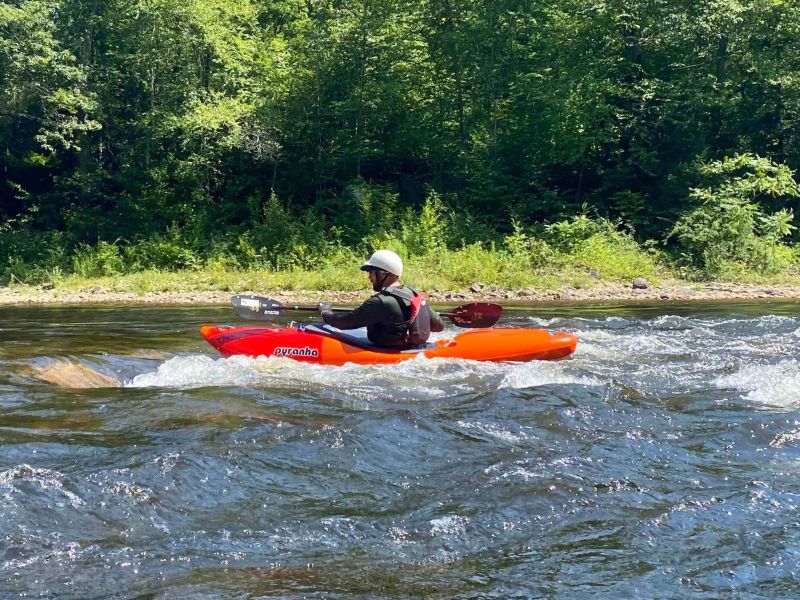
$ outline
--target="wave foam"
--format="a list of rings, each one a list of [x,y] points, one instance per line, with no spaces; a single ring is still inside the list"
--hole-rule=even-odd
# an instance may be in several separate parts
[[[249,385],[263,380],[265,376],[276,372],[284,362],[290,361],[290,359],[269,358],[265,357],[252,358],[241,356],[236,356],[226,359],[214,359],[208,356],[193,355],[175,357],[161,364],[156,371],[137,375],[130,382],[126,382],[125,387],[141,388],[146,387],[195,387],[229,385]]]
[[[509,368],[501,365],[459,360],[417,358],[394,365],[377,365],[369,366],[353,364],[338,366],[308,364],[286,358],[233,356],[228,358],[214,358],[204,355],[175,357],[161,364],[157,371],[140,374],[125,383],[125,387],[148,387],[187,388],[213,386],[247,386],[309,389],[310,387],[341,392],[352,398],[369,399],[385,396],[386,389],[391,388],[397,397],[407,399],[436,399],[449,397],[465,392],[470,392],[500,378]]]
[[[576,384],[593,386],[604,385],[604,381],[594,377],[580,375],[569,370],[569,363],[538,361],[515,364],[504,377],[498,388],[520,389],[552,384]]]
[[[713,383],[718,386],[732,388],[745,392],[745,398],[752,401],[774,406],[793,407],[800,405],[800,363],[796,360],[786,360],[775,364],[767,364],[749,365],[742,368],[736,373],[719,377]]]

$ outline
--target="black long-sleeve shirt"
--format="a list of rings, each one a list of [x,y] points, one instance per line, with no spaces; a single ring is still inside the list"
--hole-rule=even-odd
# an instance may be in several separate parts
[[[326,311],[321,314],[325,323],[340,329],[345,330],[366,327],[369,340],[377,345],[385,347],[404,347],[406,343],[407,324],[409,317],[399,301],[395,297],[386,295],[377,294],[372,296],[360,306],[351,312],[341,313]],[[431,331],[438,332],[443,330],[444,326],[439,315],[426,305],[420,310],[430,310]]]

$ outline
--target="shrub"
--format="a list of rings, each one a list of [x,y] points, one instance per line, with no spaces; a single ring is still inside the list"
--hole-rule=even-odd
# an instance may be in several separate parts
[[[629,235],[619,232],[595,234],[573,249],[567,258],[569,264],[598,272],[606,279],[629,280],[638,276],[652,277],[657,274],[658,268],[655,259],[641,248],[639,244]]]
[[[553,259],[565,266],[581,267],[590,271],[595,271],[610,279],[628,279],[638,276],[653,276],[657,274],[658,268],[655,256],[642,248],[629,232],[621,231],[605,218],[590,218],[585,213],[571,219],[550,225],[546,229],[546,235],[557,252]]]
[[[324,222],[326,227],[337,232],[336,236],[341,242],[354,247],[361,243],[364,238],[370,236],[383,236],[392,235],[398,222],[398,194],[392,186],[378,185],[358,179],[346,186],[340,195],[318,200],[304,215],[305,219],[317,223]]]
[[[51,231],[38,232],[30,230],[25,224],[6,222],[0,225],[0,284],[21,283],[34,284],[49,281],[62,272],[68,262],[69,238],[63,232]]]
[[[700,173],[714,181],[712,186],[691,189],[690,196],[698,205],[679,218],[669,235],[677,239],[682,262],[707,275],[717,275],[730,269],[730,263],[739,263],[762,272],[777,272],[784,261],[776,259],[782,254],[777,251],[780,240],[796,228],[791,224],[793,217],[791,210],[782,209],[769,214],[765,213],[758,200],[771,203],[776,199],[800,196],[800,187],[794,180],[788,168],[751,155],[741,155],[701,165]]]
[[[480,243],[475,243],[456,250],[450,250],[442,249],[434,254],[429,255],[419,260],[412,261],[409,277],[419,284],[432,279],[433,275],[441,274],[442,279],[458,286],[464,287],[476,282],[497,284],[501,282],[503,274],[508,274],[508,256],[485,247]]]
[[[94,247],[83,243],[74,254],[72,260],[74,273],[84,277],[96,277],[116,275],[124,271],[124,260],[117,242],[110,243],[100,240]]]
[[[348,241],[355,241],[369,235],[387,235],[394,231],[398,213],[397,209],[398,195],[391,187],[371,184],[359,181],[348,187],[346,196],[355,206],[357,210],[342,211],[340,215],[344,220],[334,221],[334,225],[342,226],[344,231],[351,232],[357,237],[351,237]]]
[[[427,255],[446,247],[447,233],[453,216],[440,197],[435,191],[431,190],[419,212],[416,213],[410,209],[407,210],[400,226],[401,233],[400,237],[405,247],[415,254]]]
[[[518,220],[512,219],[513,232],[503,239],[507,251],[515,262],[522,268],[539,268],[552,263],[555,253],[551,247],[546,241],[535,236],[530,232],[524,229]]]
[[[268,263],[275,267],[280,256],[288,252],[295,242],[299,227],[296,219],[292,217],[274,193],[273,193],[264,205],[260,220],[246,236],[246,240],[258,254],[262,256],[265,263]]]
[[[584,213],[567,220],[552,224],[546,227],[546,236],[552,245],[562,252],[570,253],[591,237],[597,235],[615,236],[617,232],[613,224],[606,219],[600,218],[592,219]],[[584,205],[584,211],[588,208]]]
[[[201,265],[201,261],[197,255],[180,241],[176,239],[157,238],[150,240],[143,240],[129,246],[125,250],[125,258],[128,264],[135,270],[154,269],[170,271],[175,271],[187,269],[191,270],[197,268]]]

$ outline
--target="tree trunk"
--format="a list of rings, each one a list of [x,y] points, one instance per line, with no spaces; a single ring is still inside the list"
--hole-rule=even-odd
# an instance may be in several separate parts
[[[367,49],[368,39],[368,0],[364,0],[362,7],[361,37],[360,58],[360,67],[358,91],[356,122],[356,177],[360,179],[361,173],[361,165],[363,146],[363,138],[365,134],[364,99],[366,83]]]
[[[722,35],[719,41],[718,48],[716,71],[716,76],[717,80],[720,85],[724,84],[729,58],[729,39],[727,35]]]

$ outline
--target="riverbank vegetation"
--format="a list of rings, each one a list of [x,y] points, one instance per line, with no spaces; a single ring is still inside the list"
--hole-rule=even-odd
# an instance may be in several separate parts
[[[391,247],[407,259],[409,281],[424,288],[457,289],[477,282],[508,288],[579,286],[634,278],[743,281],[799,278],[800,252],[793,218],[800,196],[795,170],[800,162],[800,6],[776,0],[707,0],[679,5],[631,0],[547,0],[532,6],[512,0],[447,1],[357,0],[276,3],[271,0],[92,0],[14,0],[0,7],[0,283],[77,287],[100,281],[133,289],[225,288],[361,289],[364,281],[354,266],[377,247]]]

